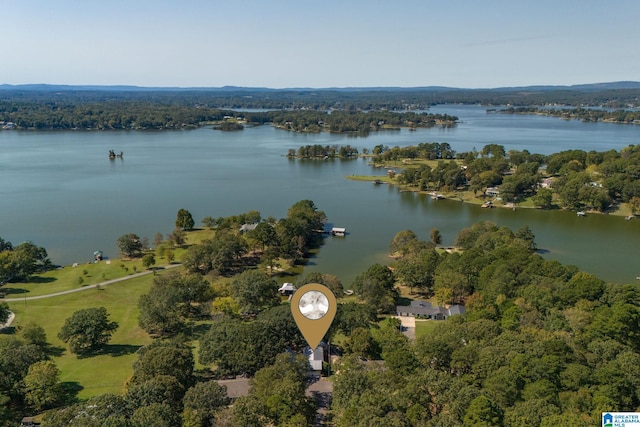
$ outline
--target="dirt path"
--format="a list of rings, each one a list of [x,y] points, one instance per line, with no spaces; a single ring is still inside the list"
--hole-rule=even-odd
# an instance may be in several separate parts
[[[130,275],[115,279],[105,281],[95,284],[50,294],[28,297],[28,296],[16,298],[5,298],[0,301],[11,302],[18,302],[35,300],[54,297],[83,291],[90,289],[128,280],[138,277],[154,273],[157,269],[153,271],[146,271]],[[162,268],[164,269],[168,269],[181,266],[181,264],[170,264]]]

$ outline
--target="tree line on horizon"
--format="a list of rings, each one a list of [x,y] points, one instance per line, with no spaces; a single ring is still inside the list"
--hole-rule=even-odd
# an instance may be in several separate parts
[[[638,107],[640,89],[543,89],[527,91],[503,89],[472,90],[454,89],[389,88],[382,90],[366,89],[324,90],[259,90],[255,89],[219,90],[198,89],[177,91],[165,90],[128,91],[124,90],[27,90],[15,88],[0,90],[0,122],[14,122],[18,129],[179,129],[197,126],[202,122],[223,120],[225,116],[237,117],[239,110],[304,111],[379,111],[403,112],[425,110],[433,105],[457,103],[494,106],[507,105],[526,107],[534,105],[570,105],[578,107],[585,105],[621,109]],[[345,131],[336,126],[337,131]]]

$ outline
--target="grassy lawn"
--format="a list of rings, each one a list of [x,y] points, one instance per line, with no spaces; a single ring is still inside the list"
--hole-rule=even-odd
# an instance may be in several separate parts
[[[84,399],[98,394],[109,393],[119,394],[123,389],[125,383],[132,373],[132,364],[136,357],[134,352],[142,346],[151,343],[151,337],[137,325],[138,311],[137,304],[139,296],[149,291],[153,278],[152,274],[103,287],[66,295],[32,301],[9,303],[10,308],[16,315],[13,326],[18,329],[22,325],[31,322],[41,325],[47,333],[47,341],[60,352],[52,358],[62,373],[60,381],[74,383],[82,387],[78,397]],[[116,321],[119,325],[104,353],[96,356],[80,358],[68,352],[66,345],[58,339],[57,335],[66,319],[78,309],[102,306],[106,308],[111,320]]]
[[[416,339],[424,335],[432,333],[440,321],[428,320],[422,320],[416,319]]]
[[[77,288],[127,276],[145,270],[140,259],[130,260],[113,259],[96,263],[80,264],[76,267],[68,266],[46,272],[33,277],[30,283],[9,283],[1,289],[7,294],[6,298],[14,298],[44,295]],[[165,259],[156,259],[156,267],[168,264]]]

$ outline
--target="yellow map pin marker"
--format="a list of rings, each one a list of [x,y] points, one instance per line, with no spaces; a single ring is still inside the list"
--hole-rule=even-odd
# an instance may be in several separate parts
[[[313,351],[317,347],[329,328],[335,316],[337,308],[337,303],[335,297],[328,287],[314,283],[304,285],[295,292],[291,300],[291,311],[300,331]]]

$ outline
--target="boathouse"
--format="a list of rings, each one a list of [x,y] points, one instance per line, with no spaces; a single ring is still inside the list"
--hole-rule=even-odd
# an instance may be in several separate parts
[[[331,234],[334,236],[340,236],[342,237],[346,235],[346,228],[334,227],[331,230]]]

